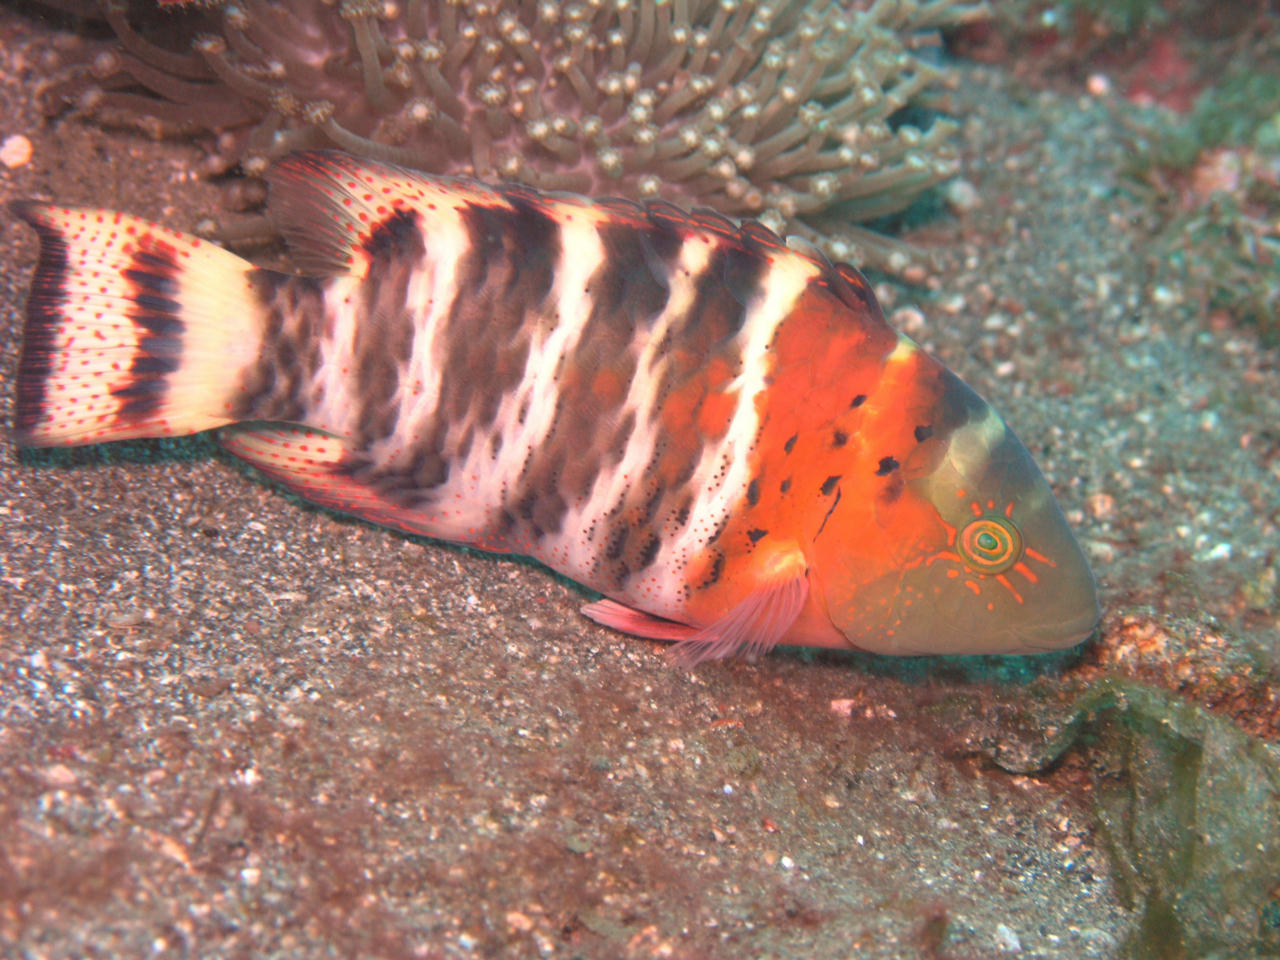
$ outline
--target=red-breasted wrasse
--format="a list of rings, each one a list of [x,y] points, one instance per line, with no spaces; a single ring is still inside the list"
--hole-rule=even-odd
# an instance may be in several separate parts
[[[790,246],[763,227],[663,204],[600,200],[430,176],[327,151],[287,157],[270,176],[270,208],[303,272],[295,275],[261,268],[215,245],[121,213],[22,201],[13,209],[40,233],[41,251],[30,295],[18,384],[16,434],[28,446],[70,445],[218,430],[226,448],[311,501],[406,532],[534,558],[604,596],[582,612],[625,633],[673,641],[683,662],[765,651],[780,643],[902,654],[1037,652],[1085,640],[1100,618],[1094,580],[1046,482],[1027,451],[992,408],[946,368],[888,325],[862,274]]]

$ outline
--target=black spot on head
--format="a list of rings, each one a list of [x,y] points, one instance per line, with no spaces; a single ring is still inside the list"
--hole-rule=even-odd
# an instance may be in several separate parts
[[[821,487],[821,493],[825,496],[829,495],[835,491],[843,475],[831,475],[823,483]]]
[[[788,454],[792,451],[799,436],[794,434],[784,443],[784,451]]]
[[[767,530],[757,528],[748,531],[747,536],[753,545],[768,534]]]
[[[905,483],[901,473],[893,475],[887,479],[877,497],[878,502],[886,507],[895,503],[901,496],[905,488]]]
[[[759,503],[760,491],[760,487],[758,478],[753,478],[749,484],[746,495],[749,504],[754,506]]]
[[[843,447],[847,443],[848,435],[842,431],[838,430],[833,432],[832,445],[835,448]]]
[[[850,407],[854,408],[860,407],[867,399],[867,394],[858,394],[851,399]]]
[[[788,493],[792,484],[792,479],[788,476],[780,485],[780,492],[784,494]]]
[[[876,473],[877,476],[885,476],[898,469],[899,465],[898,461],[893,456],[887,456],[880,459]]]
[[[933,435],[933,427],[929,425],[917,425],[914,429],[914,437],[917,442],[923,442]]]

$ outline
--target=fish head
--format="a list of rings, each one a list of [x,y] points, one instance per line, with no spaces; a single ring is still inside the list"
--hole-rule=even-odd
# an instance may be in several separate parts
[[[918,423],[930,424],[925,440],[904,448],[899,469],[841,514],[841,503],[831,511],[827,541],[819,535],[810,572],[830,621],[853,647],[871,652],[900,655],[1037,653],[1071,646],[1090,636],[1101,616],[1093,574],[1048,485],[1028,451],[992,407],[942,365],[919,352],[929,374],[899,412]]]

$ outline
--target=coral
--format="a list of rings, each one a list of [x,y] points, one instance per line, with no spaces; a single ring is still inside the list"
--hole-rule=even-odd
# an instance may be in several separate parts
[[[907,208],[923,191],[957,172],[949,119],[918,126],[900,122],[906,108],[928,103],[943,74],[917,49],[944,28],[985,15],[985,5],[954,0],[774,0],[438,0],[229,0],[176,12],[165,29],[155,6],[125,10],[121,0],[103,0],[101,11],[117,38],[72,66],[45,90],[51,112],[68,103],[97,118],[139,119],[156,131],[217,132],[211,173],[239,166],[252,177],[292,148],[327,145],[435,172],[522,181],[536,186],[702,205],[816,239],[834,256],[894,270],[907,266],[906,246],[858,225]],[[172,38],[185,29],[192,41],[185,51]]]

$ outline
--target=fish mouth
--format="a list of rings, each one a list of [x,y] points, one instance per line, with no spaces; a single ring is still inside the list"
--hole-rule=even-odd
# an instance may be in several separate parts
[[[1101,611],[1096,601],[1092,609],[1066,619],[1039,624],[1034,630],[1022,630],[1008,634],[1009,653],[1036,654],[1068,649],[1086,641],[1094,635],[1101,621]]]

